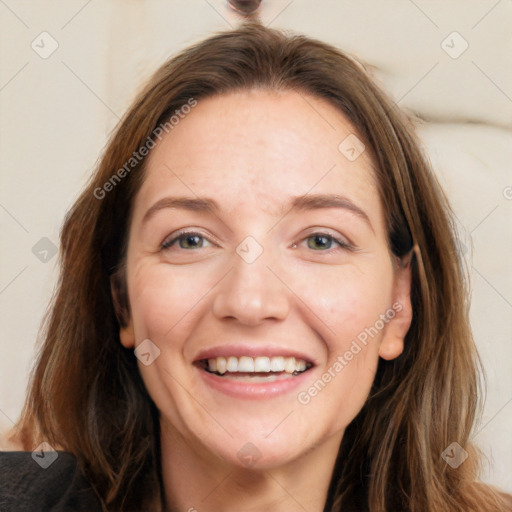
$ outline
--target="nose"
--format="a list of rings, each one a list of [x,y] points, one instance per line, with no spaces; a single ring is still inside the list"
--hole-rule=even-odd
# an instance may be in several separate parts
[[[291,293],[285,282],[276,259],[271,257],[265,250],[256,261],[249,263],[236,253],[233,254],[232,262],[233,268],[219,284],[216,288],[216,295],[213,302],[213,313],[219,319],[234,319],[243,324],[255,326],[260,324],[269,319],[282,320],[286,318],[289,312],[291,303]]]

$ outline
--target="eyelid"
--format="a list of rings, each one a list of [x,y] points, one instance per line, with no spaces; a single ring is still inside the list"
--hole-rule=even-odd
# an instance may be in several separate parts
[[[333,239],[337,239],[341,238],[347,245],[354,245],[350,239],[346,236],[342,234],[328,228],[317,227],[313,227],[306,230],[306,237],[314,235],[324,235],[332,237]]]

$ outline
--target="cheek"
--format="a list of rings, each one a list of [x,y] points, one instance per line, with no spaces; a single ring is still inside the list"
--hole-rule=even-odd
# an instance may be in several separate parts
[[[326,424],[329,434],[347,426],[358,413],[364,404],[372,385],[377,367],[379,342],[383,334],[381,317],[392,304],[392,268],[386,264],[385,260],[379,260],[383,263],[365,266],[345,266],[316,272],[314,278],[300,282],[303,300],[318,315],[324,327],[318,331],[322,333],[327,352],[327,359],[311,388],[304,390],[298,402],[310,404],[316,414],[330,417]]]
[[[205,293],[208,286],[208,280],[193,278],[185,272],[158,264],[141,266],[134,273],[133,285],[130,290],[130,303],[136,336],[140,339],[145,337],[162,341],[184,328],[193,316],[193,310],[200,302]]]
[[[392,304],[392,275],[391,268],[384,264],[379,264],[364,268],[354,266],[332,267],[326,271],[316,271],[314,275],[310,275],[299,284],[301,292],[301,297],[304,301],[325,325],[330,328],[321,330],[330,349],[337,351],[343,350],[348,343],[376,323]],[[372,337],[377,338],[378,334]]]
[[[174,424],[184,429],[182,417],[189,410],[194,408],[194,401],[180,399],[182,392],[180,382],[186,382],[188,376],[182,354],[187,335],[193,327],[193,318],[194,308],[206,292],[197,286],[207,280],[193,279],[187,273],[165,265],[149,263],[145,262],[133,267],[131,284],[129,282],[130,303],[134,330],[137,345],[147,338],[156,343],[161,353],[151,365],[138,364],[140,373],[149,394],[159,410],[164,411]]]

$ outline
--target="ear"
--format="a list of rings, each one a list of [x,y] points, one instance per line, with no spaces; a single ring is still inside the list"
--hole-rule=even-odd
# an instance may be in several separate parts
[[[404,346],[404,340],[412,321],[412,306],[410,297],[411,289],[411,266],[412,252],[401,258],[397,258],[397,263],[395,267],[392,308],[395,312],[395,315],[386,326],[385,332],[379,348],[379,356],[386,360],[391,360],[396,358],[403,352]]]
[[[120,330],[119,332],[121,344],[126,348],[134,348],[134,335],[133,328],[128,306],[128,299],[126,283],[123,269],[120,269],[110,276],[110,287],[113,304],[116,317],[120,326]]]

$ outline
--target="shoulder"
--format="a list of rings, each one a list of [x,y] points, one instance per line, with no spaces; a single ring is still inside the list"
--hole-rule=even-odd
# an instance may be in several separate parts
[[[0,473],[2,477],[0,481],[0,509],[4,512],[69,512],[76,511],[101,512],[102,508],[98,498],[79,470],[76,457],[70,453],[62,451],[0,451]]]
[[[23,451],[24,449],[23,443],[21,441],[14,431],[8,430],[10,431],[4,431],[0,432],[0,451]]]

